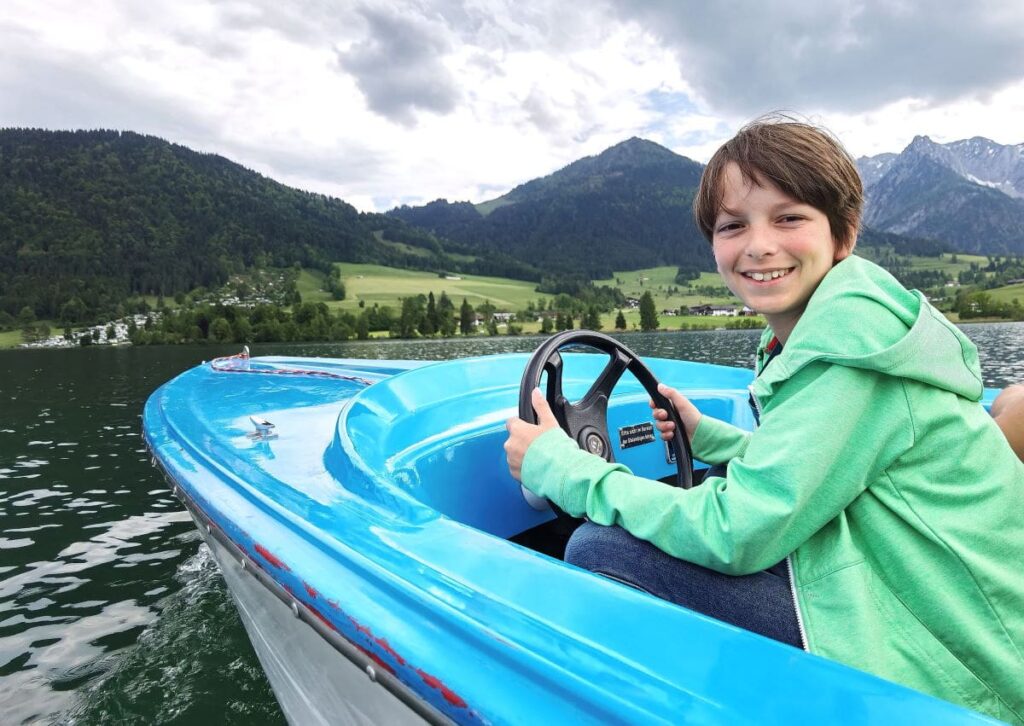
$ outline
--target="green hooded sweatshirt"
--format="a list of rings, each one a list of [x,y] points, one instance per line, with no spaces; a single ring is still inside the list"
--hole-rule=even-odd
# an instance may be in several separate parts
[[[521,473],[524,484],[570,513],[603,525],[618,525],[676,557],[728,574],[750,574],[789,557],[802,633],[810,651],[1010,722],[1024,723],[1024,466],[979,402],[983,391],[976,347],[915,291],[909,291],[878,266],[855,256],[838,263],[821,282],[782,351],[750,386],[761,413],[760,426],[753,434],[704,415],[692,439],[695,458],[710,464],[729,462],[727,478],[712,477],[693,489],[683,490],[631,475],[628,469],[583,452],[560,430],[545,431],[527,450]],[[773,332],[766,330],[759,350],[758,369]]]

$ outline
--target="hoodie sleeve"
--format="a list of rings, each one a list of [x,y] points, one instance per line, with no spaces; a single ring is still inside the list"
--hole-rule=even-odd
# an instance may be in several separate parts
[[[523,482],[531,490],[554,501],[565,511],[603,525],[618,525],[669,554],[724,573],[750,574],[782,560],[845,508],[913,442],[913,427],[901,381],[880,373],[814,362],[780,385],[764,409],[760,428],[749,437],[741,455],[731,460],[726,478],[712,477],[694,489],[684,490],[632,475],[624,465],[608,463],[579,449],[573,441],[557,430],[544,433],[528,449],[523,466]]]
[[[725,463],[743,454],[749,442],[751,432],[743,430],[733,425],[710,416],[702,415],[694,433],[691,445],[693,456],[699,460],[712,465]]]

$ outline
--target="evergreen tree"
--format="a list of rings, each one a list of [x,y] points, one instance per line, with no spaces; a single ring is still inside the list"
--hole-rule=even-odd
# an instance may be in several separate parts
[[[455,310],[453,304],[443,290],[437,305],[438,329],[444,337],[450,337],[454,335],[456,329]]]
[[[549,334],[553,331],[553,327],[552,318],[548,315],[543,315],[542,320],[540,332],[544,334]]]
[[[602,328],[600,312],[596,305],[589,305],[585,316],[584,323],[580,326],[591,330],[598,331]]]
[[[469,335],[473,333],[474,314],[475,314],[474,308],[468,302],[464,297],[460,310],[460,320],[459,327],[462,335]]]
[[[649,290],[644,292],[640,299],[640,326],[642,331],[652,331],[658,329],[659,323],[654,301]]]
[[[341,269],[336,265],[332,265],[326,281],[326,289],[331,293],[333,300],[344,300],[346,296],[346,289],[341,277]],[[240,299],[243,296],[239,295]]]
[[[18,324],[22,331],[23,337],[27,340],[33,339],[35,327],[36,317],[34,310],[29,306],[24,306],[20,311],[17,317]]]
[[[391,331],[392,337],[413,338],[420,332],[422,322],[425,317],[424,304],[424,299],[422,295],[402,299],[402,311],[399,319]]]
[[[426,313],[426,319],[427,323],[425,326],[424,335],[432,335],[440,329],[440,323],[437,306],[433,292],[431,290],[428,294]]]
[[[365,310],[358,316],[356,331],[356,335],[359,340],[365,340],[369,338],[368,314]]]
[[[626,330],[627,324],[623,312],[619,310],[615,320],[615,330]]]

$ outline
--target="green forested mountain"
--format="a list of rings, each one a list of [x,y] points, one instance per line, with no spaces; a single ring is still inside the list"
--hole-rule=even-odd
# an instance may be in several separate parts
[[[499,250],[517,259],[526,260],[546,271],[592,278],[609,277],[613,270],[632,269],[665,264],[679,264],[701,269],[713,269],[709,246],[692,222],[691,203],[703,166],[649,141],[633,138],[594,156],[581,159],[551,175],[525,183],[500,198],[478,205],[439,200],[422,207],[400,207],[388,213],[484,255]]]
[[[438,267],[447,261],[435,239],[383,215],[366,215],[340,200],[292,189],[216,155],[199,153],[154,137],[119,131],[55,131],[0,129],[0,310],[13,315],[27,305],[39,316],[76,321],[113,310],[117,304],[133,294],[166,294],[224,283],[230,273],[254,266],[286,266],[294,263],[323,268],[332,261],[366,261],[410,267]],[[412,253],[406,245],[422,248]],[[389,238],[406,244],[387,243]]]
[[[230,275],[254,268],[300,265],[326,270],[336,261],[365,262],[440,272],[468,272],[537,281],[542,291],[577,295],[591,280],[610,277],[613,271],[677,264],[683,277],[714,268],[710,248],[693,223],[690,207],[703,166],[651,142],[635,138],[518,187],[502,197],[477,205],[440,200],[418,208],[402,207],[385,215],[360,213],[342,200],[292,189],[216,155],[199,153],[157,138],[127,132],[0,129],[0,322],[24,315],[73,323],[120,317],[129,298],[145,294],[170,295],[224,283]],[[933,254],[942,243],[908,240],[896,234],[866,233],[862,240],[905,253]]]

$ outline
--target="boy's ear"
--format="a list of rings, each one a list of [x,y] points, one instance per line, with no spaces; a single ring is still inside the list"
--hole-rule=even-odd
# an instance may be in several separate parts
[[[855,225],[851,225],[848,229],[846,235],[839,244],[835,253],[834,262],[838,262],[848,257],[853,251],[856,245],[859,228]]]

